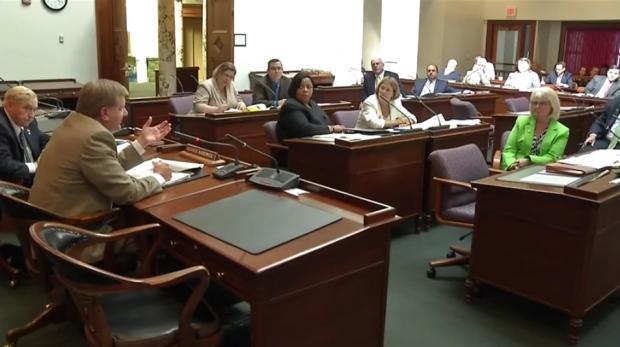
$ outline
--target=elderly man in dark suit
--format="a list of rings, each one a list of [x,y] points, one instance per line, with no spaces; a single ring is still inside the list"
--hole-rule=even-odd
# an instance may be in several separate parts
[[[594,76],[590,82],[586,85],[585,90],[586,94],[592,95],[596,97],[615,97],[620,95],[620,68],[616,65],[612,65],[607,72],[607,76]]]
[[[17,86],[6,91],[4,98],[4,103],[0,110],[0,179],[15,182],[30,186],[37,167],[36,161],[49,140],[49,135],[42,133],[39,129],[34,115],[38,104],[38,99],[35,93],[27,87]]]
[[[438,70],[437,65],[433,64],[427,66],[427,79],[417,79],[414,86],[411,91],[411,93],[420,96],[424,96],[428,94],[447,93],[453,93],[460,91],[449,86],[447,80],[441,80],[437,78],[438,74]]]
[[[555,69],[546,77],[545,82],[546,84],[550,84],[558,86],[564,88],[569,88],[573,86],[573,76],[570,72],[566,71],[566,64],[564,61],[560,61],[555,65]]]
[[[363,87],[363,101],[369,96],[375,94],[376,88],[381,80],[385,77],[392,77],[396,79],[399,85],[401,95],[406,95],[406,92],[400,81],[398,74],[390,71],[384,70],[384,61],[380,58],[375,58],[371,60],[371,65],[372,71],[369,71],[364,74]]]

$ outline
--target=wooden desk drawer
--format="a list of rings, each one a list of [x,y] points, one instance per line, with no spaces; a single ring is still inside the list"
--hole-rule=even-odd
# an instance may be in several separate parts
[[[249,294],[243,290],[249,286],[246,283],[247,278],[244,280],[238,269],[224,262],[221,257],[215,256],[210,252],[196,243],[178,234],[166,233],[164,237],[163,247],[173,256],[188,266],[201,265],[205,266],[209,271],[212,280],[247,300]]]

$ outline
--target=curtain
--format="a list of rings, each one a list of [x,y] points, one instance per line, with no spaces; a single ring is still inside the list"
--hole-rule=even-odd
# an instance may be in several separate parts
[[[620,28],[585,28],[573,27],[566,30],[564,49],[564,59],[567,64],[567,70],[574,73],[578,71],[580,67],[584,66],[589,70],[595,66],[619,64],[620,54]]]

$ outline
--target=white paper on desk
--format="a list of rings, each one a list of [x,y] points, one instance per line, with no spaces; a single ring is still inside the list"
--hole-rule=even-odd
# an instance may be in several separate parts
[[[563,159],[559,161],[561,163],[577,165],[581,165],[591,167],[598,169],[605,167],[614,166],[620,164],[620,150],[606,149],[601,149]]]
[[[480,119],[466,119],[460,120],[456,119],[452,119],[445,122],[445,123],[450,125],[450,128],[461,126],[468,126],[477,125],[481,123]]]
[[[331,133],[333,134],[315,135],[310,138],[317,140],[328,142],[335,142],[336,137],[341,140],[352,142],[380,138],[380,135],[371,135],[356,133],[347,134],[335,133]]]
[[[116,139],[117,149],[117,153],[119,153],[121,152],[131,144],[131,142],[127,140],[122,140]]]
[[[436,126],[449,125],[449,124],[445,119],[442,114],[438,114],[422,122],[410,125],[403,125],[399,128],[406,129],[418,129],[427,130],[428,128]]]
[[[563,175],[554,173],[550,173],[545,170],[541,171],[525,177],[521,178],[521,182],[553,186],[559,186],[563,187],[581,178],[582,177],[575,176]]]
[[[225,110],[224,113],[239,113],[243,111],[238,109],[232,108]]]
[[[164,183],[164,186],[185,178],[192,174],[184,171],[201,168],[205,165],[199,163],[169,160],[155,158],[150,160],[145,161],[138,165],[126,171],[128,175],[129,175],[137,179],[155,175],[153,168],[153,161],[160,161],[169,165],[172,171],[172,178],[168,181]]]

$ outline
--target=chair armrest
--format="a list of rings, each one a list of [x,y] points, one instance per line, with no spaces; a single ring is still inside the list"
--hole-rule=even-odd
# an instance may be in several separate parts
[[[493,168],[489,168],[489,173],[492,175],[501,174],[506,172],[508,171]]]
[[[113,209],[105,211],[98,212],[93,214],[84,216],[67,218],[60,218],[59,222],[76,226],[81,227],[85,227],[95,225],[101,225],[105,223],[110,222],[117,220],[120,215],[120,208],[113,208]]]
[[[501,162],[502,151],[500,150],[496,150],[493,156],[492,161],[492,166],[491,168],[495,170],[500,170]]]
[[[433,177],[433,181],[437,183],[439,185],[437,186],[445,185],[449,185],[461,187],[470,189],[475,191],[475,188],[472,187],[470,183],[468,183],[460,181],[448,179],[437,177]]]
[[[276,143],[267,142],[266,144],[269,148],[273,149],[282,150],[288,150],[288,147],[284,145]]]

